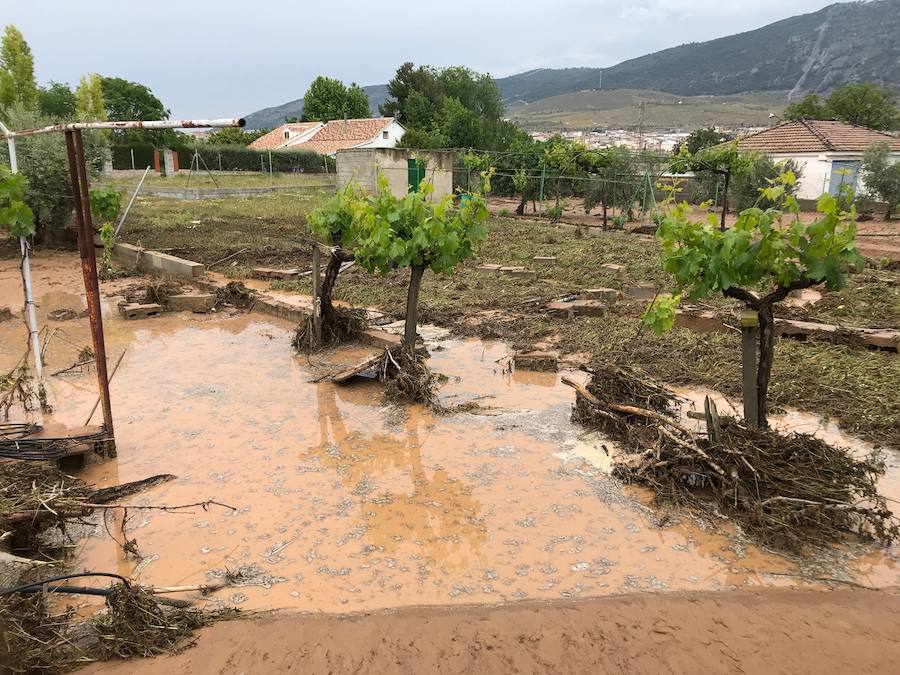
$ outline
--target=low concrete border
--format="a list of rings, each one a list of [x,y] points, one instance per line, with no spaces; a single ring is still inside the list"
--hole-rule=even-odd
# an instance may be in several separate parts
[[[320,184],[287,186],[203,188],[190,188],[155,186],[144,186],[141,191],[141,196],[153,196],[181,200],[201,200],[234,197],[247,197],[282,192],[290,192],[313,193],[324,190],[333,192],[336,188],[334,183],[324,183]]]

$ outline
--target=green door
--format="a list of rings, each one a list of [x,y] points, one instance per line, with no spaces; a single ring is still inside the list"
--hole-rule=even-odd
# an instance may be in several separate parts
[[[417,159],[408,159],[408,180],[409,192],[418,192],[420,183],[424,179],[426,164],[423,160]]]

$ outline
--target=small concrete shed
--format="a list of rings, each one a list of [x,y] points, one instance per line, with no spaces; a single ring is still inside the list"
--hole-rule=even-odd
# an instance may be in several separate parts
[[[337,187],[340,189],[354,180],[367,191],[374,191],[376,184],[376,177],[380,173],[387,177],[392,193],[398,197],[417,190],[422,179],[427,179],[434,184],[434,198],[439,199],[453,192],[453,168],[455,157],[455,151],[414,150],[401,148],[375,148],[370,147],[339,150],[336,155]]]

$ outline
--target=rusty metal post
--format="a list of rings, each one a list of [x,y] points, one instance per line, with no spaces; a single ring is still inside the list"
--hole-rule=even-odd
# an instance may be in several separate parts
[[[322,337],[321,278],[320,274],[321,262],[321,252],[318,244],[314,243],[312,247],[312,276],[313,298],[313,319],[315,348],[321,347]]]
[[[102,322],[97,267],[85,161],[81,130],[65,130],[69,170],[72,184],[77,228],[77,240],[83,275],[95,362],[103,414],[104,429],[109,438],[105,445],[106,454],[110,457],[116,457],[115,441],[108,382],[106,353]]]

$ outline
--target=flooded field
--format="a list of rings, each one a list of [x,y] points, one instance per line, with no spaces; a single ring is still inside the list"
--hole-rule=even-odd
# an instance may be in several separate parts
[[[900,586],[899,550],[845,550],[815,569],[749,546],[732,533],[708,531],[675,510],[649,509],[650,494],[608,477],[608,441],[574,426],[569,419],[574,395],[556,373],[510,372],[507,344],[453,339],[441,331],[425,331],[433,369],[446,377],[440,396],[447,405],[477,400],[479,412],[437,416],[419,407],[386,403],[378,382],[362,380],[340,388],[320,378],[371,353],[371,347],[351,346],[308,358],[292,353],[290,323],[256,314],[177,314],[126,322],[116,314],[114,295],[134,278],[103,285],[107,347],[111,363],[128,348],[111,386],[118,458],[90,466],[78,475],[99,487],[170,472],[178,479],[131,498],[133,504],[183,504],[212,499],[234,507],[175,513],[130,510],[126,530],[142,556],[126,556],[106,530],[122,542],[121,513],[71,542],[70,557],[74,568],[118,572],[155,586],[202,584],[239,570],[242,581],[210,596],[213,602],[245,608],[287,608],[325,612],[432,604],[494,603],[525,599],[582,598],[640,590],[693,590],[803,584],[802,576],[841,576],[869,586]],[[89,343],[86,318],[48,323],[47,312],[60,308],[84,309],[78,263],[72,256],[43,256],[33,265],[41,325],[61,329],[46,348],[48,374],[76,363],[79,349]],[[54,421],[81,426],[97,395],[94,372],[47,376]],[[24,351],[25,328],[17,318],[0,324],[0,370],[9,369]],[[817,417],[789,412],[778,422],[863,448]],[[0,305],[21,305],[20,277],[13,260],[0,263]],[[900,464],[890,455],[884,495],[900,499]]]

